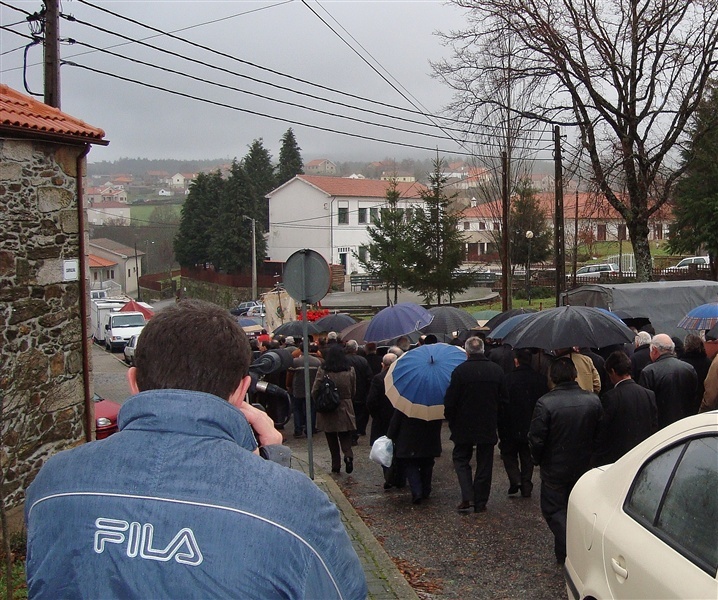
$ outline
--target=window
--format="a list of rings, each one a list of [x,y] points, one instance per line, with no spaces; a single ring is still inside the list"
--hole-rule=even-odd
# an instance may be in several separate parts
[[[131,269],[128,269],[128,272],[127,277],[130,278],[131,276]]]
[[[98,277],[98,275],[97,271],[94,271],[93,276],[94,276],[94,280],[97,281]]]
[[[373,222],[379,219],[379,209],[377,208],[370,208],[369,211],[371,221]]]
[[[500,223],[499,221],[495,221],[493,224],[493,227],[494,231],[499,231],[500,229]]]
[[[349,222],[349,211],[348,207],[339,207],[338,210],[338,224],[348,224]]]
[[[718,504],[715,500],[718,495],[718,435],[695,438],[669,449],[646,463],[638,474],[625,504],[625,510],[630,516],[689,560],[714,577],[718,568],[718,546],[715,542],[718,537]]]
[[[625,224],[623,225],[619,225],[618,228],[617,234],[618,240],[626,240],[627,238],[627,229]]]
[[[366,246],[359,246],[358,251],[358,257],[361,262],[366,262],[367,260],[368,255],[368,251]]]
[[[482,221],[480,221],[479,224],[479,230],[486,230],[486,223]]]
[[[606,241],[607,229],[606,224],[597,224],[597,241]]]
[[[366,224],[367,222],[367,208],[359,208],[358,211],[358,223],[362,224]]]
[[[405,220],[408,224],[409,223],[413,220],[414,213],[413,208],[406,208],[405,211]]]
[[[663,239],[663,226],[661,223],[654,225],[654,239],[658,240]]]
[[[463,222],[463,229],[466,231],[470,230],[470,224],[468,221],[464,221],[466,222]]]
[[[114,280],[115,277],[114,270],[113,268],[111,271],[110,269],[110,279]]]

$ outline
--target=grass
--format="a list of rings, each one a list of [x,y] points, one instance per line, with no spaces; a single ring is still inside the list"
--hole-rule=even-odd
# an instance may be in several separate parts
[[[25,567],[25,560],[15,560],[12,573],[13,597],[16,600],[28,599],[28,592],[26,584]],[[2,598],[5,598],[7,593],[7,585],[5,577],[4,565],[2,565],[0,576],[0,594],[2,594]]]

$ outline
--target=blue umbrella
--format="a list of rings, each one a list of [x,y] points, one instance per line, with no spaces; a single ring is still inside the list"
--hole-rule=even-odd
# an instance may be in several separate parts
[[[701,305],[693,309],[678,323],[678,327],[689,330],[708,330],[715,326],[718,322],[718,301]]]
[[[395,407],[407,416],[422,419],[427,421],[443,419],[444,415],[443,399],[450,382],[451,374],[455,368],[466,360],[466,353],[458,346],[442,343],[419,346],[404,354],[390,366],[385,377],[385,393]]]
[[[378,342],[395,338],[415,331],[429,324],[434,316],[420,305],[409,302],[396,304],[385,308],[378,312],[371,320],[364,336],[364,340],[368,342]]]
[[[523,313],[519,314],[516,314],[501,323],[488,333],[487,337],[494,339],[502,339],[517,325],[525,319],[535,313]]]

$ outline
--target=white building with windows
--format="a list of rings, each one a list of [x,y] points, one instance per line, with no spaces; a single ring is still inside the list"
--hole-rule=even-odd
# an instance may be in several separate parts
[[[369,240],[367,229],[373,218],[380,218],[380,209],[386,205],[386,193],[389,186],[389,181],[304,175],[299,175],[268,194],[269,212],[268,256],[272,261],[286,261],[294,252],[307,247],[318,252],[331,264],[341,264],[347,273],[363,271],[357,258],[365,253]],[[418,193],[427,188],[419,183],[399,183],[397,188],[401,196],[399,208],[410,211],[423,204]]]

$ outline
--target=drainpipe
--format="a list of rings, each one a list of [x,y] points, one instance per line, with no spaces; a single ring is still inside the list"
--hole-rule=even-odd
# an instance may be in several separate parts
[[[333,204],[337,197],[332,197],[330,201],[330,265],[334,264],[333,255],[334,248],[333,235]]]
[[[82,353],[83,359],[82,363],[85,416],[85,442],[92,442],[92,426],[94,422],[94,405],[91,394],[90,383],[91,367],[90,363],[91,349],[88,325],[89,299],[89,291],[87,257],[85,238],[85,222],[84,199],[82,182],[83,166],[84,160],[91,148],[91,144],[87,144],[76,160],[77,193],[79,240],[79,247],[80,299],[82,342]]]

